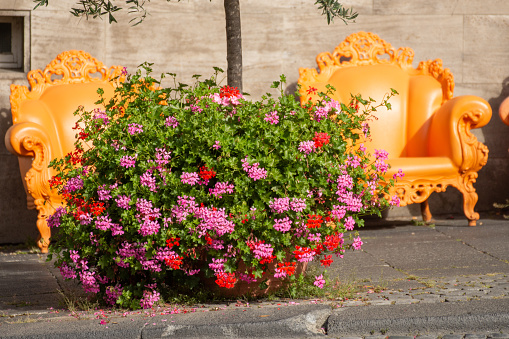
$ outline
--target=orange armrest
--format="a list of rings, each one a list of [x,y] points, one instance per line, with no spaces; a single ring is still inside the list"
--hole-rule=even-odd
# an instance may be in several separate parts
[[[50,148],[50,141],[48,135],[40,125],[32,122],[24,122],[13,125],[9,128],[5,136],[5,144],[8,150],[12,153],[19,156],[32,156],[35,160],[32,165],[34,165],[46,159],[51,159]]]
[[[466,95],[453,98],[442,105],[433,116],[431,121],[428,138],[428,152],[429,156],[440,157],[449,157],[457,167],[461,167],[469,159],[465,159],[472,151],[468,148],[477,147],[478,142],[475,136],[471,133],[470,129],[483,127],[490,121],[492,113],[490,105],[483,99],[479,97],[470,95]]]

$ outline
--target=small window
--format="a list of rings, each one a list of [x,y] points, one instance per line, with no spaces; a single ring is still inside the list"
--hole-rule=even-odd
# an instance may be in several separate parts
[[[7,70],[28,72],[29,64],[29,26],[30,28],[29,20],[30,16],[28,11],[0,11],[0,70]]]

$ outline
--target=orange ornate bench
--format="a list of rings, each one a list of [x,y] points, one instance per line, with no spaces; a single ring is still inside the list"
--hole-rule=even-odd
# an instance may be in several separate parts
[[[401,168],[405,174],[389,192],[399,197],[401,206],[420,202],[424,221],[432,220],[427,199],[432,192],[444,192],[448,186],[456,187],[463,195],[463,207],[470,226],[475,226],[480,214],[473,211],[478,198],[474,186],[479,170],[487,163],[488,148],[477,140],[471,132],[472,128],[479,128],[489,123],[492,113],[489,104],[481,98],[469,95],[453,97],[454,79],[449,69],[443,68],[441,59],[420,62],[417,68],[412,67],[414,52],[409,48],[396,49],[373,33],[360,32],[348,36],[332,53],[326,52],[319,54],[316,58],[319,70],[300,67],[298,84],[302,103],[317,100],[317,94],[307,94],[310,87],[326,92],[326,84],[332,85],[337,91],[331,96],[340,102],[349,103],[352,94],[361,94],[364,99],[371,97],[380,103],[385,95],[393,88],[400,94],[390,98],[391,110],[379,109],[374,113],[378,119],[370,122],[371,140],[366,146],[372,155],[375,149],[385,149],[389,154],[388,163],[392,166],[385,178],[391,178]]]
[[[104,88],[106,98],[113,96],[114,82],[110,81],[122,74],[123,67],[116,66],[109,69],[86,52],[72,50],[60,54],[43,70],[33,70],[28,73],[27,78],[31,88],[19,85],[11,85],[10,100],[13,124],[6,133],[5,142],[7,149],[18,157],[21,175],[24,180],[24,185],[27,195],[27,208],[38,210],[37,227],[40,233],[37,243],[43,253],[47,252],[51,234],[45,219],[54,212],[55,208],[63,203],[61,198],[55,190],[50,189],[48,180],[54,175],[53,170],[47,167],[53,158],[60,158],[74,150],[75,132],[73,128],[78,118],[73,114],[81,104],[88,110],[96,108],[95,102],[99,100],[98,88]]]

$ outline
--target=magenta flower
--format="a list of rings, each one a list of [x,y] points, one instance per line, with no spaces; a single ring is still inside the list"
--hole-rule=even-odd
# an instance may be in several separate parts
[[[140,300],[140,305],[142,309],[147,309],[152,307],[160,298],[160,293],[159,293],[155,291],[144,291],[143,296]]]
[[[220,142],[216,140],[214,145],[212,147],[217,150],[219,150],[221,147]]]
[[[399,178],[405,177],[403,176],[405,175],[402,170],[403,169],[399,169],[397,174],[396,172],[393,176],[393,179],[396,180]]]
[[[107,185],[105,184],[100,186],[97,192],[98,194],[98,199],[102,201],[105,201],[111,198],[111,191],[105,187],[107,187]]]
[[[325,279],[323,278],[323,274],[319,276],[315,276],[315,280],[313,284],[321,289],[323,289],[323,288],[325,284]]]
[[[363,243],[360,237],[356,237],[355,239],[354,237],[354,242],[352,244],[352,248],[353,246],[354,250],[360,250],[362,245],[363,245]]]
[[[354,229],[355,224],[355,220],[350,216],[346,218],[344,222],[344,227],[345,225],[346,230],[351,231]]]
[[[115,201],[118,207],[124,209],[129,209],[129,204],[131,200],[130,196],[122,195],[118,195],[115,199]]]
[[[304,142],[300,142],[298,149],[300,152],[305,154],[306,156],[314,151],[316,147],[314,141],[302,141]]]
[[[225,263],[227,259],[221,258],[223,259],[218,259],[212,258],[212,262],[210,263],[209,264],[210,269],[214,271],[216,273],[223,273],[224,271],[224,263]]]
[[[214,188],[210,188],[209,191],[210,194],[215,196],[219,198],[222,198],[222,194],[228,193],[231,194],[233,193],[234,185],[227,182],[217,182]]]
[[[259,242],[258,242],[254,244],[254,247],[252,251],[256,259],[262,259],[269,258],[272,256],[273,250],[272,245]]]
[[[139,124],[133,123],[129,124],[128,125],[128,133],[132,135],[138,134],[143,132],[143,126]]]
[[[375,149],[375,154],[374,154],[376,159],[384,160],[388,159],[388,152],[382,149],[378,150],[379,149]]]
[[[400,201],[399,197],[395,196],[392,196],[390,201],[389,203],[390,205],[399,207],[400,205]]]
[[[127,168],[134,167],[136,162],[137,155],[133,156],[129,156],[125,155],[120,160],[120,165],[125,168]]]
[[[169,161],[171,158],[171,151],[168,151],[162,148],[156,148],[156,155],[155,153],[156,159],[155,161],[159,166],[163,166],[169,163]]]
[[[181,181],[182,183],[186,184],[193,185],[197,184],[200,178],[199,179],[199,174],[196,172],[187,173],[189,172],[183,172],[181,176],[180,175]]]
[[[271,112],[266,114],[264,120],[268,122],[273,125],[278,124],[279,120],[278,112],[277,111],[273,111]]]
[[[290,209],[296,212],[301,212],[306,209],[307,205],[306,204],[305,199],[303,199],[293,198],[291,202],[290,203]]]
[[[76,177],[70,178],[65,184],[63,188],[64,191],[70,193],[79,190],[83,188],[83,180],[80,175]]]
[[[111,306],[115,305],[118,298],[122,295],[122,291],[123,289],[120,284],[116,284],[115,286],[108,286],[105,291],[105,295],[106,294],[104,298],[107,304]]]
[[[285,232],[289,231],[291,228],[292,221],[287,217],[286,217],[282,219],[274,219],[275,223],[273,226],[276,230],[284,233]]]
[[[156,181],[155,177],[148,171],[141,176],[140,177],[140,182],[142,186],[144,186],[148,187],[150,191],[155,192],[157,192],[158,186],[157,188]]]
[[[66,214],[66,209],[60,206],[56,208],[55,212],[46,219],[48,227],[52,228],[57,227],[59,227],[61,222],[61,217]]]
[[[241,160],[244,171],[248,173],[248,176],[254,180],[254,181],[266,178],[267,176],[267,171],[264,169],[259,167],[259,163],[255,163],[251,166],[247,160],[247,156],[246,155],[245,159]]]
[[[60,272],[61,274],[64,279],[76,279],[77,276],[76,273],[72,267],[70,266],[64,261],[60,267],[59,266]]]
[[[289,210],[290,208],[290,198],[286,197],[284,198],[274,198],[274,200],[269,203],[269,207],[274,211],[278,213],[283,213]]]
[[[176,118],[172,116],[170,116],[165,119],[165,126],[170,127],[176,128],[179,124]]]

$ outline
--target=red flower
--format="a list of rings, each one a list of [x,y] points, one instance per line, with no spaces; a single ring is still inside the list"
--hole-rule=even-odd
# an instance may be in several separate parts
[[[285,263],[278,263],[278,270],[281,272],[285,272],[287,276],[292,276],[295,272],[296,267],[296,263],[294,262],[287,262]]]
[[[330,140],[330,136],[326,133],[319,133],[315,132],[315,136],[313,139],[315,143],[315,147],[317,148],[321,148],[324,145],[328,144]]]
[[[182,264],[182,261],[183,257],[177,256],[174,257],[170,259],[165,257],[165,261],[168,266],[172,269],[176,270],[179,269]]]
[[[61,178],[57,176],[54,176],[49,180],[50,188],[54,188],[62,184]]]
[[[298,246],[295,246],[296,250],[294,251],[293,252],[297,261],[304,257],[308,254],[314,251],[310,248]]]
[[[320,260],[321,264],[321,266],[329,267],[332,264],[333,260],[331,255],[327,256],[326,254],[323,259]]]
[[[171,238],[166,240],[167,246],[168,248],[172,248],[174,246],[179,246],[179,242],[180,238],[178,237],[173,237]]]
[[[322,223],[323,223],[322,216],[318,215],[314,215],[308,214],[309,218],[307,222],[307,227],[310,228],[320,228]]]
[[[276,257],[277,256],[273,255],[272,256],[265,258],[261,260],[260,259],[260,264],[264,264],[268,263],[267,264],[272,262]]]
[[[328,235],[323,243],[323,244],[329,251],[333,251],[342,243],[343,239],[337,234],[335,235]]]
[[[221,287],[229,288],[233,288],[236,282],[235,274],[233,273],[225,273],[224,272],[216,274],[217,279],[215,282]]]
[[[230,98],[232,97],[236,97],[240,96],[240,93],[237,87],[223,86],[220,90],[220,97],[222,98],[226,97]]]
[[[313,87],[309,87],[307,91],[307,94],[315,94],[317,91],[317,89]]]
[[[202,166],[199,170],[199,175],[202,179],[207,180],[208,180],[216,176],[216,172],[211,168],[210,169],[206,166]]]

